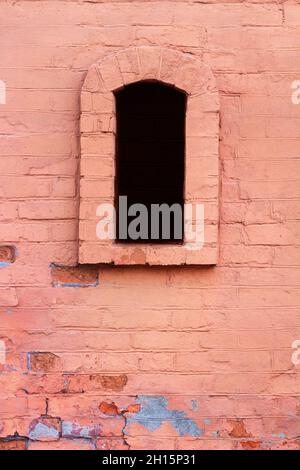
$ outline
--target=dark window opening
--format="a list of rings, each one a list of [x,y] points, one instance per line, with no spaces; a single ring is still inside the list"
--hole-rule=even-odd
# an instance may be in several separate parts
[[[116,183],[115,188],[117,215],[117,238],[118,242],[145,243],[181,243],[183,239],[184,202],[185,134],[186,94],[172,87],[156,82],[139,82],[128,86],[115,93],[117,122],[116,157]],[[134,204],[142,204],[146,211],[136,212],[137,206],[133,207],[133,212],[129,215],[125,212]],[[124,199],[120,202],[120,196],[127,196],[127,209],[123,203]],[[132,232],[139,233],[133,240],[131,236]],[[166,210],[165,204],[171,209]],[[145,214],[147,218],[145,225]]]

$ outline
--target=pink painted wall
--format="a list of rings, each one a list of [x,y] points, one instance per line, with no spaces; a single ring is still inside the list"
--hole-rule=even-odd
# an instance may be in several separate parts
[[[300,338],[300,203],[300,104],[295,81],[299,79],[300,4],[281,1],[215,2],[83,1],[2,1],[0,20],[1,35],[0,78],[6,86],[6,104],[0,104],[0,215],[1,219],[0,286],[0,448],[39,449],[127,449],[188,449],[299,448],[300,421],[299,368],[291,343]],[[161,45],[194,55],[210,65],[217,80],[221,102],[220,154],[221,186],[220,261],[216,267],[101,267],[57,268],[51,264],[76,265],[78,249],[79,94],[89,66],[108,54],[135,45]]]

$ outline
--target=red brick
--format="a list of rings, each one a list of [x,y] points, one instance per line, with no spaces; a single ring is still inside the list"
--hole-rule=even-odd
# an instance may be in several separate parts
[[[101,438],[96,440],[96,446],[97,450],[129,450],[129,446],[125,441],[124,439],[112,438]]]
[[[14,438],[10,438],[12,439],[0,439],[0,450],[3,451],[19,450],[19,451],[28,449],[27,448],[27,440],[25,439],[19,438],[21,439]]]
[[[49,372],[57,367],[57,363],[59,363],[59,357],[52,353],[42,352],[31,352],[27,354],[29,355],[28,362],[28,367],[30,371],[37,372]]]
[[[34,451],[35,450],[39,451],[44,450],[42,451],[61,450],[76,450],[80,451],[85,450],[94,450],[95,448],[92,440],[86,439],[61,439],[57,441],[53,442],[38,442],[30,441],[28,446],[28,450]]]
[[[52,281],[54,286],[60,286],[64,287],[68,286],[72,287],[81,286],[81,287],[96,286],[98,283],[98,271],[97,267],[89,266],[85,266],[81,265],[76,267],[69,267],[57,266],[53,265],[51,268]]]
[[[8,263],[9,264],[14,262],[16,258],[16,252],[15,247],[11,246],[0,246],[0,263],[4,263],[4,264]]]

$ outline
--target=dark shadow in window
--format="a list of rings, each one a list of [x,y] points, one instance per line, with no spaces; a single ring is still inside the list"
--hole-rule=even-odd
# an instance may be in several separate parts
[[[119,91],[115,92],[117,123],[116,154],[116,179],[115,190],[117,214],[117,241],[124,243],[183,243],[183,223],[185,152],[185,131],[186,95],[174,87],[165,85],[159,82],[142,81],[125,87]],[[142,204],[148,209],[148,227],[140,227],[141,237],[137,239],[128,238],[128,228],[131,222],[135,220],[139,213],[126,219],[126,210],[119,203],[119,196],[127,196],[127,207],[137,203]],[[160,224],[157,229],[157,205],[166,204],[170,207],[177,203],[181,208],[181,214],[179,214],[177,205],[175,211],[169,211],[171,224],[169,234],[166,228],[168,224],[166,211],[163,218],[159,215]],[[147,230],[148,238],[144,237]]]

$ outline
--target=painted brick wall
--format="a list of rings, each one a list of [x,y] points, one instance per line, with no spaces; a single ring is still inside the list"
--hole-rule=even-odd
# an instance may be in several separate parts
[[[299,366],[292,363],[292,342],[300,338],[300,183],[300,105],[292,104],[292,83],[300,79],[300,1],[267,0],[207,2],[87,1],[0,1],[1,50],[0,78],[6,87],[6,104],[0,104],[0,195],[1,199],[0,302],[0,449],[222,449],[299,448],[300,421]],[[220,261],[217,267],[76,267],[78,244],[79,93],[89,67],[108,53],[135,45],[161,45],[198,56],[210,65],[216,77],[221,99],[221,188]]]

